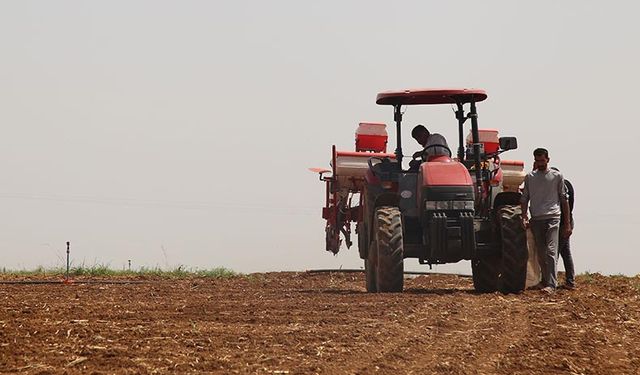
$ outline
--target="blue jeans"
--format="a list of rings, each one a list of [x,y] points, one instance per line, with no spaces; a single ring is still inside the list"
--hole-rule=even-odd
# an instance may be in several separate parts
[[[546,219],[541,220],[531,219],[530,223],[541,269],[542,283],[543,286],[557,288],[557,270],[558,250],[559,236],[560,218]]]

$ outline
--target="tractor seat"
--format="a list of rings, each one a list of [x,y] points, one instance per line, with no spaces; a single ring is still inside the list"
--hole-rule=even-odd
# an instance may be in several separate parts
[[[452,160],[449,156],[445,155],[432,155],[428,157],[427,162],[443,162],[447,163],[452,161]]]

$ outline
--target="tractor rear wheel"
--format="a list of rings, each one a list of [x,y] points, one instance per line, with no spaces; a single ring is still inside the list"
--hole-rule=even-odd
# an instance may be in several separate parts
[[[364,260],[365,270],[366,288],[367,292],[374,293],[378,291],[377,288],[376,273],[377,275],[377,249],[374,242],[371,243],[368,249],[368,254],[367,259]]]
[[[494,292],[498,289],[499,273],[501,262],[500,256],[496,255],[492,255],[472,260],[472,270],[473,284],[476,291],[482,293],[489,293]]]
[[[377,291],[376,272],[375,263],[368,260],[370,259],[365,259],[364,262],[365,268],[366,290],[367,292],[372,293],[378,292]]]
[[[377,251],[376,268],[376,283],[378,292],[402,292],[403,288],[404,275],[403,262],[403,238],[401,212],[397,207],[383,206],[376,210],[374,221],[374,241],[375,245],[370,248],[370,251]]]
[[[502,252],[502,260],[500,276],[500,288],[503,293],[519,293],[525,289],[528,255],[526,231],[522,225],[521,216],[521,207],[516,205],[507,205],[499,208],[499,220],[501,236]]]
[[[368,242],[366,236],[364,223],[358,223],[356,228],[358,232],[358,243],[360,255],[364,260],[366,291],[372,293],[377,292],[376,274],[377,256],[377,250],[375,246],[375,242]]]

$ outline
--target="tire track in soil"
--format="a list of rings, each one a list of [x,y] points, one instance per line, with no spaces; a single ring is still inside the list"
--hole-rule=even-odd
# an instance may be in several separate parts
[[[526,311],[530,318],[530,334],[506,353],[501,364],[505,372],[535,374],[562,373],[575,374],[596,374],[603,373],[628,374],[640,374],[639,348],[640,334],[638,319],[640,315],[638,284],[629,289],[628,280],[626,286],[616,286],[616,278],[607,278],[605,285],[583,285],[580,291],[559,291],[553,296],[545,298],[535,298],[535,294],[526,296],[527,302]],[[609,298],[602,292],[611,293],[616,298]]]
[[[464,374],[473,373],[481,374],[496,373],[502,354],[529,333],[527,316],[523,315],[524,319],[512,319],[513,314],[521,315],[519,306],[511,307],[514,297],[510,296],[504,297],[498,293],[481,295],[474,294],[464,287],[445,295],[434,294],[428,297],[430,301],[420,304],[417,313],[410,314],[401,322],[395,336],[390,338],[376,354],[369,359],[372,363],[352,371],[357,374],[380,373],[397,373],[401,371],[418,374],[431,373]],[[476,311],[465,310],[465,305],[476,303],[481,299],[490,309],[484,310],[482,316]]]

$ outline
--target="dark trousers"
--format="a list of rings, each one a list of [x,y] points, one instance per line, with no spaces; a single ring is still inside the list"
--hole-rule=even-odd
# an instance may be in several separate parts
[[[574,265],[570,249],[570,238],[563,238],[560,235],[559,246],[559,253],[562,259],[564,265],[565,271],[565,283],[568,284],[573,285],[575,281],[575,272]]]

